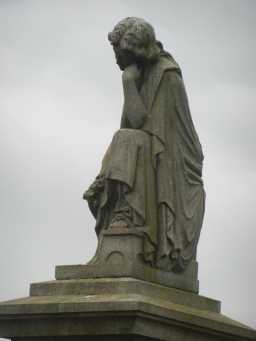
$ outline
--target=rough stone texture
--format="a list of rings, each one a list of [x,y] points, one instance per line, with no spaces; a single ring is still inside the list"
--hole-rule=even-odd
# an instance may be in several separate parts
[[[197,277],[197,261],[192,261],[183,273],[176,273],[164,271],[152,267],[144,262],[142,256],[143,232],[136,229],[128,228],[112,228],[103,232],[103,236],[98,248],[96,262],[93,261],[86,265],[56,266],[56,280],[71,279],[110,277],[131,277],[171,287],[178,288],[196,293],[198,292],[199,284]]]
[[[14,340],[32,341],[61,340],[102,340],[106,341],[139,340],[187,341],[256,340],[256,333],[251,329],[226,317],[219,313],[220,303],[216,301],[191,293],[165,287],[129,278],[113,279],[70,280],[31,284],[31,297],[0,303],[0,337],[5,337]]]
[[[220,312],[220,302],[212,299],[184,291],[155,284],[131,278],[101,278],[97,279],[64,280],[61,280],[30,284],[30,296],[45,296],[68,295],[103,295],[126,294],[133,294],[151,297],[156,297],[162,300],[168,300],[175,304],[184,305],[197,309],[210,311],[218,313]]]

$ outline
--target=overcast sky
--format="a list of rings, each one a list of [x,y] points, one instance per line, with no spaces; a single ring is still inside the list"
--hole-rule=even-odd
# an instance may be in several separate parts
[[[99,171],[101,159],[114,133],[119,127],[122,103],[121,75],[115,63],[113,54],[106,35],[119,20],[127,16],[139,16],[149,21],[155,28],[157,37],[174,56],[182,68],[193,119],[205,153],[204,178],[207,195],[206,212],[198,251],[200,294],[222,300],[222,312],[230,317],[256,328],[256,264],[255,246],[256,240],[255,198],[256,194],[256,117],[256,72],[255,68],[256,54],[256,0],[244,0],[143,1],[135,0],[123,1],[33,0],[0,0],[0,203],[0,269],[1,273],[0,290],[0,301],[28,295],[29,283],[54,279],[54,265],[84,263],[92,257],[96,248],[96,237],[94,231],[94,221],[86,204],[82,199],[82,195]]]

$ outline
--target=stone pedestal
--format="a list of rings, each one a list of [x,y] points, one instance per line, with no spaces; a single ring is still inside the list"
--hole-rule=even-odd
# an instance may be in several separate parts
[[[199,289],[198,274],[198,266],[196,261],[192,261],[189,265],[186,270],[181,273],[166,272],[159,269],[153,268],[148,264],[144,262],[142,254],[144,233],[142,228],[113,228],[104,231],[99,241],[98,248],[95,256],[92,261],[85,265],[79,265],[57,266],[55,276],[57,280],[94,278],[115,277],[113,278],[130,277],[135,278],[150,282],[197,293]]]
[[[92,279],[59,280],[32,284],[30,288],[30,296],[26,298],[0,303],[0,337],[18,341],[78,340],[127,341],[157,340],[170,341],[189,341],[256,340],[256,333],[249,328],[224,316],[220,312],[220,302],[189,292],[131,278],[100,278]]]
[[[142,231],[115,228],[104,232],[96,256],[88,265],[60,266],[56,267],[56,281],[31,284],[29,297],[1,303],[0,308],[0,337],[7,338],[16,341],[49,341],[54,340],[81,341],[193,341],[256,340],[256,333],[251,329],[222,315],[220,311],[220,302],[198,295],[197,262],[192,263],[186,271],[180,275],[166,272],[152,268],[144,263],[141,257],[142,243]]]

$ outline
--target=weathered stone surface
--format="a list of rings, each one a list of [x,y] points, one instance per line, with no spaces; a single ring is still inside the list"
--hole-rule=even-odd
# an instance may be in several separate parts
[[[144,294],[123,293],[117,294],[61,295],[35,296],[3,303],[0,306],[0,336],[15,339],[23,338],[31,340],[47,340],[59,337],[69,340],[74,340],[78,337],[88,340],[93,336],[98,340],[126,340],[140,340],[147,339],[173,341],[190,341],[195,340],[200,341],[241,340],[256,340],[256,334],[253,330],[224,316],[219,313],[203,309],[194,308],[180,304],[173,303],[170,299],[159,298],[157,289],[154,296],[150,291],[145,290]]]
[[[79,265],[57,266],[55,275],[57,280],[70,279],[95,278],[114,277],[131,277],[167,286],[198,293],[199,283],[197,279],[197,261],[192,261],[183,273],[176,273],[164,271],[150,266],[143,261],[142,256],[143,233],[138,231],[138,229],[116,228],[112,228],[103,232],[101,241],[98,248],[96,260],[86,265]]]
[[[102,166],[94,181],[84,195],[96,220],[95,229],[100,241],[102,233],[110,227],[134,228],[140,231],[146,226],[143,236],[143,242],[140,252],[145,263],[150,263],[152,267],[174,273],[183,272],[196,257],[196,251],[203,220],[205,204],[205,195],[202,176],[203,152],[193,123],[180,67],[171,55],[156,38],[153,27],[142,18],[128,17],[118,23],[108,37],[113,48],[117,63],[121,70],[124,99],[120,128],[115,134],[102,160]],[[115,243],[111,244],[115,252]]]
[[[60,280],[38,283],[32,283],[30,287],[30,296],[53,296],[74,295],[72,296],[81,295],[102,295],[125,294],[133,294],[151,297],[156,297],[162,300],[166,300],[176,304],[183,305],[197,309],[210,311],[218,313],[220,312],[220,302],[212,299],[184,291],[155,284],[131,278],[100,278],[98,279],[64,280]]]

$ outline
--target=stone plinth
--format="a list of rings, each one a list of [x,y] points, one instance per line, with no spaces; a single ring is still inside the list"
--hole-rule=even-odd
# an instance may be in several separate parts
[[[198,293],[199,288],[198,273],[198,267],[197,263],[194,259],[182,273],[167,272],[162,270],[151,267],[149,264],[145,263],[142,257],[143,243],[143,228],[112,228],[104,231],[99,241],[98,248],[95,256],[92,261],[85,265],[65,265],[56,267],[55,276],[57,280],[96,278],[117,277],[130,277],[170,287],[176,288],[195,293]]]
[[[14,340],[27,341],[71,340],[134,341],[158,340],[169,341],[189,341],[256,340],[256,333],[251,329],[222,315],[220,311],[220,302],[195,294],[131,278],[101,278],[97,279],[63,280],[31,284],[30,297],[2,303],[0,305],[0,336]]]

